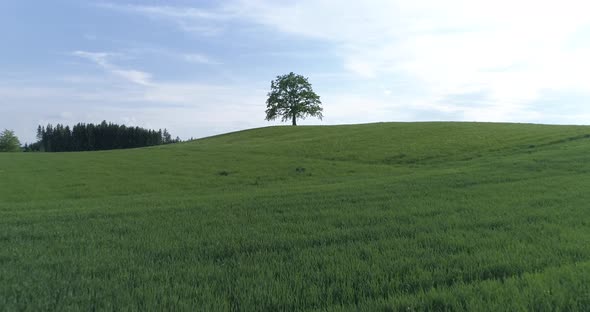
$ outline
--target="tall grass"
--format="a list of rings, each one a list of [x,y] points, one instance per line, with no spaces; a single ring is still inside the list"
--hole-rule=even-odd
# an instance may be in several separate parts
[[[590,234],[589,227],[590,127],[473,123],[385,123],[364,125],[319,127],[275,127],[250,130],[170,146],[106,152],[39,154],[0,154],[0,310],[207,310],[262,311],[290,310],[453,311],[585,310],[590,304]]]

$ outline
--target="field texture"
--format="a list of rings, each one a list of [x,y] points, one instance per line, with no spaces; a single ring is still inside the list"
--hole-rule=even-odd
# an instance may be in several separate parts
[[[590,127],[476,123],[385,123],[364,125],[312,127],[274,127],[250,130],[179,144],[143,149],[77,153],[32,153],[0,154],[0,311],[78,310],[327,311],[527,311],[582,311],[590,308]]]

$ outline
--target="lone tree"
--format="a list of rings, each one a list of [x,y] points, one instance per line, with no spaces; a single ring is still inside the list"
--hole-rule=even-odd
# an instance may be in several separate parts
[[[312,87],[307,78],[300,75],[297,75],[292,72],[287,75],[277,76],[277,78],[271,82],[271,90],[268,94],[266,114],[266,120],[270,121],[280,117],[283,122],[291,120],[293,126],[297,126],[297,118],[305,119],[308,116],[317,117],[321,120],[323,118],[320,97],[313,91]]]
[[[0,152],[20,152],[21,150],[19,139],[15,136],[14,132],[9,130],[4,130],[0,135]]]

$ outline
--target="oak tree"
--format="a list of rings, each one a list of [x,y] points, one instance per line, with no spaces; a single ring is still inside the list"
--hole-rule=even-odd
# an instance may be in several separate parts
[[[313,90],[311,85],[306,77],[292,73],[285,75],[277,76],[277,78],[271,82],[271,90],[268,94],[266,114],[266,120],[274,120],[280,117],[283,122],[291,120],[293,126],[297,126],[297,119],[304,119],[309,116],[318,118],[321,120],[323,116],[320,98]]]

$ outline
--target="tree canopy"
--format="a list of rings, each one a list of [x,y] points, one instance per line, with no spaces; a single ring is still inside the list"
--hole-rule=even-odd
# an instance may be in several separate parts
[[[17,152],[21,151],[20,141],[19,140],[16,136],[13,131],[9,130],[4,130],[0,135],[0,152]]]
[[[275,80],[271,81],[271,90],[268,94],[266,114],[266,120],[274,120],[280,117],[283,122],[291,120],[293,126],[297,126],[297,119],[304,119],[308,116],[316,117],[320,119],[323,118],[320,97],[313,91],[312,87],[307,78],[292,72],[286,75],[277,76]]]

